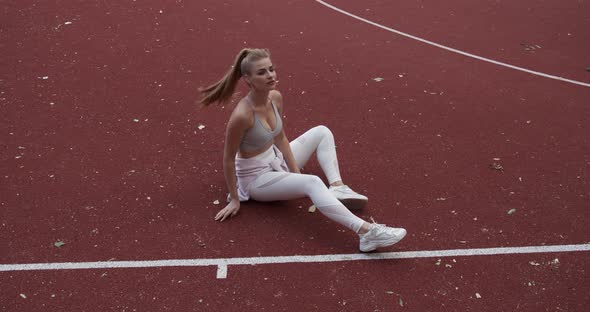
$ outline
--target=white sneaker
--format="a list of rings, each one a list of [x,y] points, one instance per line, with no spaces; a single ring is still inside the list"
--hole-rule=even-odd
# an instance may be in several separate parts
[[[369,252],[374,250],[380,247],[390,246],[398,242],[404,238],[407,233],[405,229],[401,228],[396,228],[388,227],[382,224],[371,224],[367,233],[363,234],[359,234],[360,240],[360,245],[359,249],[363,252]]]
[[[340,186],[330,186],[329,191],[350,210],[357,210],[363,208],[368,201],[368,198],[365,196],[354,192],[351,188],[346,185]]]

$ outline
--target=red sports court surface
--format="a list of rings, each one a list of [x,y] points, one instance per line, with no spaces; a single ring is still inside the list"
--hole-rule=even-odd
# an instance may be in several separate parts
[[[405,311],[582,311],[590,303],[588,282],[590,129],[590,76],[588,3],[577,1],[413,1],[328,1],[337,8],[386,27],[494,61],[537,72],[533,74],[465,56],[379,28],[314,1],[163,1],[56,2],[6,1],[0,20],[3,52],[0,101],[2,109],[1,226],[1,308],[7,311]],[[221,170],[223,132],[231,107],[195,108],[196,88],[219,78],[242,47],[265,47],[271,50],[285,101],[287,131],[291,139],[314,125],[325,124],[335,133],[344,182],[371,198],[361,217],[408,229],[408,236],[399,244],[357,261],[358,239],[318,213],[307,213],[308,200],[267,204],[252,202],[244,204],[238,217],[218,225],[212,218],[222,207],[226,191]],[[446,250],[498,250],[511,252],[463,256],[443,256]],[[312,164],[304,171],[320,175],[319,165]],[[422,257],[401,257],[413,252],[432,251]],[[544,77],[540,74],[562,77],[576,83]],[[251,259],[241,264],[230,264],[241,258]],[[319,261],[340,256],[340,261]],[[202,265],[211,258],[216,264]]]

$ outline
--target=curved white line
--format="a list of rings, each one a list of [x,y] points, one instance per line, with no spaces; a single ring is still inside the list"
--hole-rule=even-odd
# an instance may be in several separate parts
[[[355,15],[336,7],[321,0],[314,0],[317,2],[336,11],[353,18],[377,27],[427,44],[472,58],[517,70],[544,77],[562,81],[583,86],[590,87],[590,83],[587,83],[547,74],[512,65],[475,55],[452,48],[430,41],[390,28],[371,21]]]

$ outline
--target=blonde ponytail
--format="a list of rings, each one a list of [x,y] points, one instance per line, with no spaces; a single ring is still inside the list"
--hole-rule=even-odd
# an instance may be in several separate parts
[[[238,80],[244,75],[249,74],[249,66],[252,61],[256,61],[260,59],[270,57],[270,53],[265,49],[251,49],[245,48],[239,52],[233,64],[232,68],[217,82],[207,87],[199,89],[199,92],[204,96],[199,102],[200,105],[207,106],[215,102],[224,103],[228,101],[234,93]]]

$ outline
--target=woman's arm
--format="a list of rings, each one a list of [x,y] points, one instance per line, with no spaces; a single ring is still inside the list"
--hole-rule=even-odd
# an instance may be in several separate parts
[[[281,152],[282,153],[287,164],[290,172],[296,173],[300,173],[300,169],[298,167],[294,157],[288,140],[285,132],[285,128],[283,125],[282,131],[274,138],[274,143]],[[277,91],[272,91],[270,95],[272,100],[276,103],[279,111],[279,115],[282,116],[284,115],[282,95]]]
[[[250,127],[250,122],[245,113],[240,111],[239,109],[235,109],[227,124],[225,142],[224,148],[223,165],[224,176],[231,199],[230,203],[216,214],[215,220],[223,221],[228,217],[236,215],[240,207],[239,197],[237,191],[237,180],[235,168],[235,158],[238,151],[241,140],[245,132]]]

